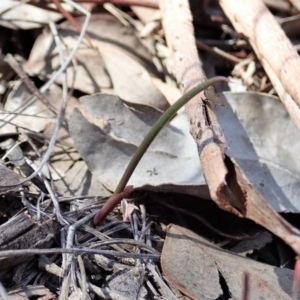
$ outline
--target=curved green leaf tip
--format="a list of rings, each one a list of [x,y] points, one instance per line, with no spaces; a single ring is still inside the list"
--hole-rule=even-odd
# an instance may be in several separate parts
[[[212,85],[223,80],[228,82],[228,78],[219,76],[209,79],[193,88],[185,94],[171,106],[166,110],[160,118],[150,130],[140,145],[131,159],[113,195],[118,194],[123,191],[137,165],[148,148],[157,135],[170,119],[174,116],[176,112],[195,96],[202,91]]]

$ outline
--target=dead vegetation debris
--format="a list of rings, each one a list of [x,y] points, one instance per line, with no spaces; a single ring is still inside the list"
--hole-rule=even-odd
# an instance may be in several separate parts
[[[76,0],[18,1],[7,0],[0,3],[0,97],[1,101],[0,120],[0,299],[259,299],[298,299],[300,239],[299,222],[300,156],[299,23],[300,10],[297,1],[230,0],[188,1],[157,0],[139,1],[130,0],[92,1]],[[229,77],[229,83],[221,83],[202,92],[177,113],[155,140],[140,162],[119,200],[125,197],[101,223],[95,222],[101,209],[115,190],[130,159],[149,130],[166,110],[182,95],[201,82],[216,75]]]

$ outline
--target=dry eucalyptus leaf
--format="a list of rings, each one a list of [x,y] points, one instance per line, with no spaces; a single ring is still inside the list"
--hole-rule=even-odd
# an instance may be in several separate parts
[[[107,287],[112,291],[124,299],[137,299],[139,295],[144,300],[147,295],[147,291],[143,285],[142,287],[144,274],[145,270],[144,271],[141,264],[140,267],[130,268],[125,268],[116,272],[108,279],[107,283]]]
[[[162,253],[161,262],[162,269],[164,274],[171,283],[183,293],[192,299],[216,299],[223,296],[229,296],[233,299],[243,299],[245,273],[248,275],[249,281],[248,300],[265,299],[291,299],[291,295],[293,280],[293,271],[288,269],[274,267],[253,261],[249,259],[233,254],[218,247],[187,229],[172,224],[167,227],[167,234]],[[223,284],[220,283],[220,278],[223,278]],[[224,287],[228,287],[228,292]]]
[[[24,181],[24,178],[18,174],[14,172],[9,169],[4,165],[0,162],[0,194],[19,189],[19,186],[11,188],[6,188],[5,186],[11,185],[18,184],[23,181]]]
[[[36,7],[32,5],[11,0],[5,0],[0,2],[0,9],[1,19],[0,24],[1,26],[13,29],[29,29],[38,28],[44,26],[45,22],[49,22],[51,21],[55,22],[63,18],[60,13],[41,8]],[[70,6],[62,2],[64,8],[70,11]],[[56,8],[52,3],[51,8]]]
[[[74,57],[75,64],[70,64],[67,69],[68,86],[86,93],[93,93],[98,92],[103,89],[107,89],[111,88],[111,80],[105,68],[103,60],[98,50],[92,49],[83,43],[79,48]],[[37,38],[31,52],[29,59],[24,65],[24,70],[32,75],[36,75],[48,78],[52,77],[56,71],[60,68],[61,64],[57,48],[51,33],[45,31]],[[73,48],[78,38],[78,34],[75,30],[61,29],[60,28],[59,33],[63,41],[69,48],[68,52]],[[62,75],[57,80],[58,83],[62,84],[63,80]]]
[[[114,93],[121,96],[125,100],[129,102],[149,105],[163,110],[167,109],[169,105],[164,96],[157,88],[153,82],[147,70],[133,58],[129,56],[118,48],[102,47],[101,52],[106,67],[113,83]]]
[[[140,103],[140,102],[155,106],[161,109],[164,109],[169,106],[166,100],[153,83],[149,73],[155,76],[159,75],[152,62],[152,57],[135,35],[132,28],[123,26],[118,20],[111,16],[102,14],[96,14],[92,16],[87,32],[90,37],[95,48],[94,50],[84,41],[81,45],[74,58],[75,63],[70,65],[67,70],[68,78],[68,85],[89,94],[114,88],[114,93],[118,94],[128,101]],[[36,41],[30,55],[28,62],[24,65],[24,69],[29,73],[41,76],[51,77],[60,66],[58,51],[51,33],[45,31]],[[78,32],[67,21],[59,26],[58,31],[64,45],[67,45],[68,49],[72,49],[77,41],[78,37]],[[76,19],[80,25],[83,23],[84,18],[81,17]],[[61,83],[61,77],[57,82]]]
[[[287,211],[292,212],[300,212],[300,205],[297,197],[300,186],[300,161],[297,159],[300,155],[300,133],[290,118],[280,101],[276,98],[264,94],[252,93],[223,93],[222,101],[228,101],[229,105],[226,109],[219,107],[215,111],[229,146],[227,153],[235,159],[250,181],[256,187],[266,200],[276,211],[281,212]]]
[[[66,171],[65,175],[63,179],[55,183],[55,185],[59,192],[63,194],[78,196],[86,195],[91,196],[95,195],[100,196],[108,196],[111,194],[105,188],[89,170],[85,162],[83,161],[76,161],[70,169]]]
[[[272,242],[273,241],[273,237],[269,232],[265,231],[261,231],[251,239],[247,240],[244,240],[240,242],[232,248],[231,247],[230,251],[244,256],[245,255],[253,253],[254,250],[258,250],[262,248],[267,244]]]
[[[11,119],[12,124],[6,123],[0,130],[0,132],[13,132],[16,130],[16,126],[20,126],[23,128],[37,132],[43,131],[50,123],[52,117],[54,123],[54,116],[41,101],[38,100],[32,104],[24,110],[12,120]],[[28,100],[32,94],[22,82],[18,81],[15,85],[14,89],[10,92],[6,100],[4,107],[5,111],[14,113],[15,112],[20,111],[20,108],[25,106]],[[8,114],[10,113],[1,115],[1,120],[9,120],[11,116],[16,116],[13,114]],[[0,122],[1,126],[4,123]]]
[[[91,117],[107,120],[108,124],[105,132],[108,133],[112,136],[124,140],[128,143],[131,143],[137,146],[141,143],[146,134],[160,117],[161,116],[161,112],[152,107],[137,104],[133,104],[122,101],[119,97],[107,94],[96,94],[94,95],[81,97],[80,100],[89,116],[87,120],[92,121]],[[163,151],[172,154],[172,149],[176,149],[180,147],[180,143],[175,140],[177,131],[175,129],[171,130],[167,125],[166,130],[163,129],[160,134],[158,139],[154,140],[151,147],[158,151]],[[163,140],[165,144],[161,144]]]
[[[70,134],[74,141],[75,146],[87,164],[92,173],[97,176],[98,180],[111,190],[114,190],[131,157],[146,134],[161,114],[153,108],[141,105],[134,105],[134,109],[131,109],[116,96],[100,94],[80,98],[86,110],[84,114],[87,120],[78,111],[74,111],[69,121]],[[175,190],[179,192],[208,197],[208,192],[199,164],[193,163],[197,157],[197,151],[192,139],[188,133],[188,129],[169,125],[164,128],[141,161],[129,183],[137,187],[152,185],[161,190],[174,190],[174,183],[180,187]],[[107,120],[105,132],[95,125],[100,118]]]
[[[76,108],[69,120],[69,126],[70,134],[73,139],[75,146],[87,164],[91,172],[110,190],[115,190],[119,180],[137,147],[134,143],[138,138],[143,136],[142,132],[147,130],[148,124],[145,122],[140,122],[140,126],[134,127],[128,132],[130,124],[124,120],[129,116],[138,124],[139,116],[132,115],[130,109],[125,113],[119,115],[120,118],[115,118],[119,131],[127,136],[131,134],[133,142],[129,141],[125,142],[119,139],[124,137],[119,135],[118,141],[93,124],[86,120]],[[162,139],[158,138],[155,144],[148,150],[135,171],[129,182],[136,187],[140,187],[147,184],[155,186],[165,184],[181,185],[184,192],[190,192],[185,190],[184,185],[196,182],[198,186],[201,179],[204,186],[204,179],[200,172],[200,168],[199,164],[195,164],[193,157],[196,153],[196,149],[192,142],[191,137],[179,128],[168,126],[162,131],[162,137],[168,137],[175,136],[174,142],[169,145]],[[203,188],[203,193],[207,194],[207,189]],[[189,145],[189,148],[184,149],[184,145]],[[201,196],[201,190],[197,193]],[[150,117],[146,115],[146,119]]]
[[[229,145],[228,153],[234,157],[250,180],[263,195],[269,204],[279,212],[285,211],[298,212],[300,208],[297,199],[297,193],[300,182],[299,162],[293,158],[300,156],[300,144],[293,142],[300,139],[299,133],[283,108],[282,104],[275,98],[266,95],[253,93],[225,93],[221,98],[229,104],[227,108],[217,108],[216,112]],[[87,119],[95,124],[98,119],[106,120],[105,131],[109,136],[99,129],[95,128],[102,140],[93,137],[93,143],[89,137],[95,134],[93,127],[79,114],[73,115],[70,121],[71,135],[77,148],[91,170],[103,184],[111,190],[114,190],[130,158],[150,128],[159,117],[160,113],[151,108],[143,106],[134,106],[135,110],[130,109],[114,96],[96,95],[83,97],[81,100],[88,114]],[[187,123],[177,122],[178,118],[185,119],[184,115],[175,117],[172,123],[175,127],[172,131],[170,126],[163,130],[144,157],[133,176],[131,183],[136,187],[145,186],[173,185],[173,190],[176,185],[187,185],[184,192],[206,198],[207,190],[194,143],[190,137]],[[76,122],[82,122],[87,125],[81,127],[75,126]],[[82,140],[88,139],[84,144]],[[232,108],[237,115],[233,113]]]
[[[2,120],[8,120],[13,116],[15,117],[9,121],[13,124],[6,123],[0,130],[0,132],[14,132],[17,126],[36,132],[42,132],[48,137],[52,136],[53,129],[56,121],[56,115],[49,110],[49,108],[38,99],[25,108],[28,104],[28,100],[32,99],[32,94],[21,81],[17,81],[5,100],[4,110],[9,113],[0,115]],[[62,101],[62,90],[57,84],[52,84],[49,88],[47,92],[43,94],[49,103],[58,111]],[[66,117],[68,117],[73,108],[79,106],[80,102],[74,97],[70,97],[68,100],[68,104],[65,113]],[[58,138],[69,143],[67,134],[65,130],[64,132],[60,132]],[[2,125],[1,121],[0,125]]]

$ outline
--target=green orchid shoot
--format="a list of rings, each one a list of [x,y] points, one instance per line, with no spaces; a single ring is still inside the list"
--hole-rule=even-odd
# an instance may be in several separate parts
[[[223,81],[227,81],[229,80],[225,77],[218,76],[210,79],[198,85],[186,93],[182,97],[166,110],[155,124],[150,130],[136,151],[128,165],[116,189],[113,194],[94,218],[94,224],[97,224],[103,220],[123,198],[130,194],[133,189],[133,186],[126,186],[136,167],[150,145],[155,138],[161,130],[168,122],[177,112],[181,108],[189,101],[199,93],[210,86],[218,82]],[[120,195],[118,194],[123,193]]]

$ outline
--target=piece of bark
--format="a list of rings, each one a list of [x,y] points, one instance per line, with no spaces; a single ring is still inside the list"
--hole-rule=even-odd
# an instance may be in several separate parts
[[[185,106],[188,116],[190,127],[190,132],[196,142],[200,159],[205,177],[208,185],[211,197],[219,207],[236,215],[242,217],[246,217],[263,226],[281,238],[289,245],[293,248],[296,253],[300,254],[300,232],[283,219],[265,200],[262,196],[249,181],[234,159],[225,153],[226,145],[226,141],[222,133],[222,130],[212,109],[215,97],[212,88],[201,93],[192,100]],[[174,67],[174,71],[176,78],[183,93],[190,89],[200,82],[206,80],[197,51],[192,23],[192,17],[187,0],[180,0],[176,1],[168,0],[160,0],[160,8],[162,12],[163,25],[168,45],[171,50]]]
[[[12,218],[5,223],[0,226],[0,248],[5,245],[7,245],[14,239],[20,236],[29,230],[33,227],[35,223],[33,219],[26,213],[22,213],[22,214]]]
[[[231,0],[219,0],[220,5],[232,23],[236,31],[244,35],[248,38],[251,45],[261,63],[269,77],[281,100],[300,131],[300,90],[299,86],[300,76],[299,72],[300,66],[300,58],[295,48],[290,41],[277,21],[265,5],[262,0],[254,0],[250,1],[244,0],[239,1]]]
[[[16,238],[6,240],[11,240],[7,243],[3,243],[0,248],[0,251],[18,249],[24,249],[45,248],[49,247],[52,243],[53,238],[58,232],[61,227],[59,223],[55,220],[49,219],[40,225],[35,223],[34,226],[28,226],[29,221],[24,221],[25,225],[22,230],[19,231],[19,234],[16,234],[17,230],[16,231],[12,231]],[[9,258],[1,258],[0,260],[1,270],[17,265],[29,259],[24,256],[17,256],[13,259]],[[1,233],[5,236],[7,236],[7,233],[11,232],[11,229],[6,226],[6,233]],[[26,226],[26,230],[23,230]],[[13,219],[12,222],[7,223],[13,223]],[[18,224],[16,222],[16,227]],[[5,224],[1,226],[2,228]]]

